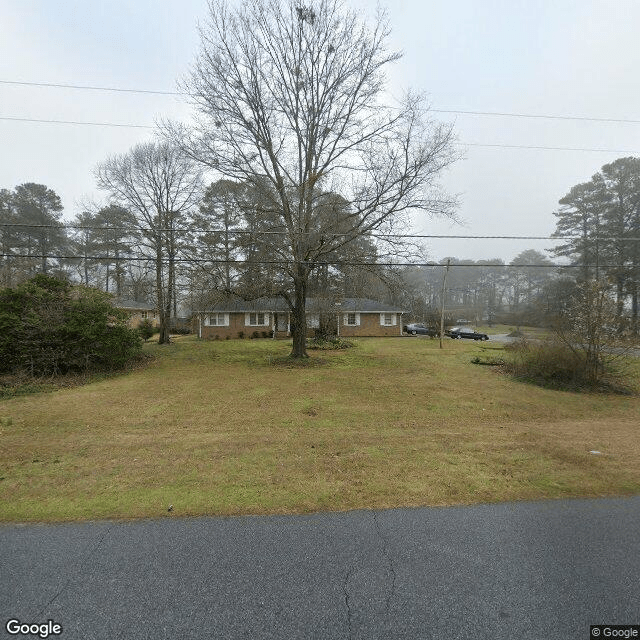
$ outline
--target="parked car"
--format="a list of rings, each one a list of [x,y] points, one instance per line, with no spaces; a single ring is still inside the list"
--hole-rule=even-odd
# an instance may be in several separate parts
[[[489,340],[488,334],[480,333],[475,331],[469,327],[464,327],[458,326],[452,328],[446,333],[453,339],[467,339],[480,340],[484,341]]]
[[[425,325],[421,323],[412,323],[405,326],[405,332],[414,335],[428,335],[434,337],[438,335],[438,331]]]

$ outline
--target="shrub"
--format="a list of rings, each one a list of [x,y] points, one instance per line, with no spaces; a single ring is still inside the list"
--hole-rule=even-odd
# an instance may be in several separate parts
[[[141,337],[138,331],[128,326],[128,314],[112,306],[110,295],[95,289],[78,286],[44,275],[39,275],[13,289],[9,288],[0,291],[0,371],[8,373],[24,372],[30,375],[49,375],[119,368],[141,353]]]
[[[330,337],[315,337],[307,340],[307,348],[313,350],[343,350],[354,347],[354,343],[336,336]]]
[[[239,331],[237,335],[238,338],[240,339],[244,339],[244,335],[245,335],[243,331]]]
[[[256,330],[254,330],[251,335],[251,339],[257,339],[260,337],[260,333]]]
[[[177,335],[188,335],[191,333],[191,329],[187,326],[179,325],[181,326],[175,326],[171,328],[171,333]]]
[[[154,335],[155,330],[153,324],[149,319],[144,319],[138,327],[138,331],[140,335],[145,342]]]
[[[592,372],[593,363],[588,361],[587,356],[583,350],[571,347],[557,340],[550,339],[539,342],[518,341],[504,347],[513,356],[505,361],[505,368],[514,376],[546,387],[570,390],[593,389],[602,389],[626,392],[630,391],[625,381],[605,359],[599,362],[600,375],[594,380]]]

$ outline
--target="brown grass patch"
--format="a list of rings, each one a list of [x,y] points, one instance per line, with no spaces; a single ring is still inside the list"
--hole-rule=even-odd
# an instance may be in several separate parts
[[[449,340],[441,352],[436,341],[402,339],[359,340],[357,348],[323,355],[323,365],[298,368],[269,366],[270,359],[285,358],[291,345],[272,341],[198,342],[188,338],[166,347],[147,345],[157,358],[146,369],[81,387],[0,402],[0,521],[37,521],[162,516],[173,503],[173,515],[276,513],[469,503],[491,501],[630,494],[640,492],[640,399],[631,397],[591,396],[530,387],[469,362],[483,350],[479,345]]]

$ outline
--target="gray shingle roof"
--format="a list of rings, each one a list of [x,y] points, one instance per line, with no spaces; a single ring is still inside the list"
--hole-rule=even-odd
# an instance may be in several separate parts
[[[307,298],[306,307],[307,312],[316,313],[321,311],[330,312],[355,312],[374,313],[378,312],[397,313],[404,312],[399,307],[364,298],[343,298],[336,301],[318,298]],[[201,311],[202,313],[211,312],[288,312],[289,308],[283,297],[269,298],[265,297],[247,301],[235,298],[220,302]]]
[[[112,302],[114,306],[120,309],[133,310],[153,310],[155,309],[154,305],[145,302],[130,300],[120,299],[116,299]]]

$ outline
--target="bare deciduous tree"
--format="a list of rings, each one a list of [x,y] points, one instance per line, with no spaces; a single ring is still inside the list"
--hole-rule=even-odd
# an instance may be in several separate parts
[[[99,187],[107,191],[116,203],[128,209],[135,217],[143,248],[150,252],[155,264],[155,291],[160,323],[159,343],[169,343],[169,321],[175,294],[176,276],[176,260],[179,249],[178,227],[201,197],[201,174],[193,162],[169,142],[139,144],[125,154],[114,156],[99,165],[96,172]]]
[[[274,243],[273,259],[280,260],[291,287],[283,292],[293,313],[293,357],[306,357],[305,299],[310,274],[319,265],[373,230],[382,230],[411,211],[421,210],[430,214],[451,215],[455,203],[436,189],[438,176],[454,159],[451,128],[425,120],[421,97],[409,94],[398,109],[384,106],[386,69],[401,56],[387,49],[389,29],[382,13],[370,27],[338,0],[246,0],[236,9],[223,0],[210,0],[208,23],[201,30],[202,50],[185,87],[200,114],[196,128],[166,126],[167,136],[180,143],[190,156],[207,165],[223,177],[254,187],[270,211],[265,219],[277,218],[286,235]],[[318,215],[326,206],[326,193],[339,193],[346,203],[339,216]]]
[[[577,283],[564,313],[556,317],[553,327],[557,339],[575,354],[580,356],[580,363],[584,370],[585,378],[592,384],[596,384],[608,370],[611,364],[628,350],[628,345],[625,341],[625,333],[620,324],[616,303],[610,283],[604,280],[588,280]]]

